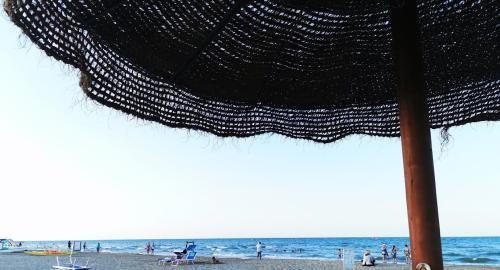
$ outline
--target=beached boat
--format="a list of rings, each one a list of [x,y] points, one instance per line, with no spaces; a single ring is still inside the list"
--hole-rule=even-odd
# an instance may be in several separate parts
[[[69,251],[50,250],[49,250],[33,250],[29,251],[25,251],[24,253],[28,255],[37,256],[66,256],[71,254],[71,252]]]
[[[0,239],[0,253],[17,253],[24,252],[26,249],[22,247],[11,239]]]

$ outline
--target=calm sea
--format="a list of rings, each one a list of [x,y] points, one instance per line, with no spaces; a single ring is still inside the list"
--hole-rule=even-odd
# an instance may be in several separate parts
[[[372,253],[380,258],[380,245],[386,243],[389,249],[395,244],[398,248],[400,261],[404,261],[403,249],[404,245],[409,243],[408,238],[401,238],[395,237],[393,238],[280,238],[244,239],[194,239],[178,240],[158,239],[136,240],[104,240],[100,241],[90,240],[86,241],[88,251],[95,251],[96,246],[99,241],[103,252],[122,253],[145,253],[144,247],[149,242],[153,242],[156,247],[155,254],[171,255],[172,251],[182,249],[186,240],[196,242],[198,255],[205,256],[249,258],[255,256],[255,243],[260,240],[265,246],[263,253],[266,258],[318,259],[336,259],[339,248],[354,250],[357,259],[361,259],[362,252],[366,249],[370,249]],[[469,264],[500,265],[500,237],[444,237],[442,241],[444,259],[446,264]],[[31,248],[67,248],[67,241],[44,241],[42,242],[23,242],[25,246]]]

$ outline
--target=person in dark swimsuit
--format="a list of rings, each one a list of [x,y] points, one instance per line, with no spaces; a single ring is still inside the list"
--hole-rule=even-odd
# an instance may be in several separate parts
[[[387,261],[388,253],[386,244],[383,244],[381,249],[382,251],[382,259],[384,264],[388,262]]]
[[[394,244],[391,251],[391,254],[393,261],[394,264],[397,264],[398,261],[397,254],[398,249],[397,248]]]

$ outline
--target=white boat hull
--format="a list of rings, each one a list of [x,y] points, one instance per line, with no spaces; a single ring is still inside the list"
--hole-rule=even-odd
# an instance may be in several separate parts
[[[21,253],[27,250],[24,248],[10,248],[8,249],[2,249],[0,250],[0,254],[3,253]]]

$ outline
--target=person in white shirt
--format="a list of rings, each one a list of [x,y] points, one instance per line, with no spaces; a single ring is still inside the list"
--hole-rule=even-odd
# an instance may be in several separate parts
[[[369,250],[365,251],[362,262],[362,266],[374,266],[375,264],[375,260],[373,256],[371,255]]]
[[[257,257],[260,261],[262,258],[262,247],[263,247],[261,242],[258,242],[256,246],[257,256]]]

